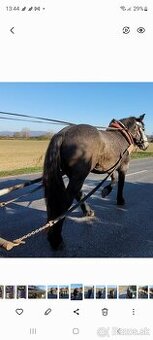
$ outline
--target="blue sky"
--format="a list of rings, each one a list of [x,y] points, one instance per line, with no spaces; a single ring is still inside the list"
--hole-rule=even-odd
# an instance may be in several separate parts
[[[145,121],[147,133],[153,133],[153,83],[0,83],[0,111],[13,112],[45,117],[73,122],[76,123],[87,123],[93,125],[98,125],[107,126],[113,117],[118,119],[130,116],[138,116],[142,113],[146,113]],[[26,126],[32,130],[55,131],[63,127],[54,125],[35,123],[6,121],[0,120],[0,131],[8,130],[15,131],[19,131]]]

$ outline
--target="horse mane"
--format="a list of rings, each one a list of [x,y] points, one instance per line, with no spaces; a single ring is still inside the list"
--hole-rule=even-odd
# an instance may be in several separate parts
[[[144,128],[144,124],[142,120],[133,116],[130,117],[121,119],[119,119],[119,120],[126,128],[130,130],[134,126],[135,122],[140,122]],[[116,119],[114,119],[110,122],[109,127],[114,121],[115,123]]]
[[[134,125],[137,119],[135,117],[131,116],[131,117],[120,119],[121,123],[123,123],[124,124],[126,128],[130,130]]]

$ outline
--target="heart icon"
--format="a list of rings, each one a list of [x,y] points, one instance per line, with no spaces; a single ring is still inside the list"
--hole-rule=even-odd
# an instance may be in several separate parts
[[[24,310],[21,308],[19,308],[14,311],[19,315],[21,315],[22,314]]]

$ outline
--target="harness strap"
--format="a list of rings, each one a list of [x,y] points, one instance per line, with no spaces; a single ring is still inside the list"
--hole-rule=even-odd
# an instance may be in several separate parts
[[[113,121],[110,126],[111,127],[112,127],[116,129],[122,133],[122,134],[130,145],[133,144],[134,144],[134,142],[132,134],[120,121]],[[109,131],[109,126],[108,129]]]

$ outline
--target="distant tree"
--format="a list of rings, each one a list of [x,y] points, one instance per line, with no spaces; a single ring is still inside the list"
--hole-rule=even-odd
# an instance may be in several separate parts
[[[23,128],[20,133],[21,137],[24,138],[29,138],[30,136],[30,129],[28,128]]]
[[[49,132],[45,134],[46,137],[50,139],[53,135],[53,133],[51,132]]]
[[[14,136],[12,137],[17,139],[21,137],[21,133],[20,132],[16,132],[12,135]]]
[[[48,132],[44,134],[37,137],[38,140],[50,140],[52,138],[53,134],[52,132]]]
[[[48,132],[42,136],[46,139],[51,139],[53,135],[53,133],[52,132]]]

